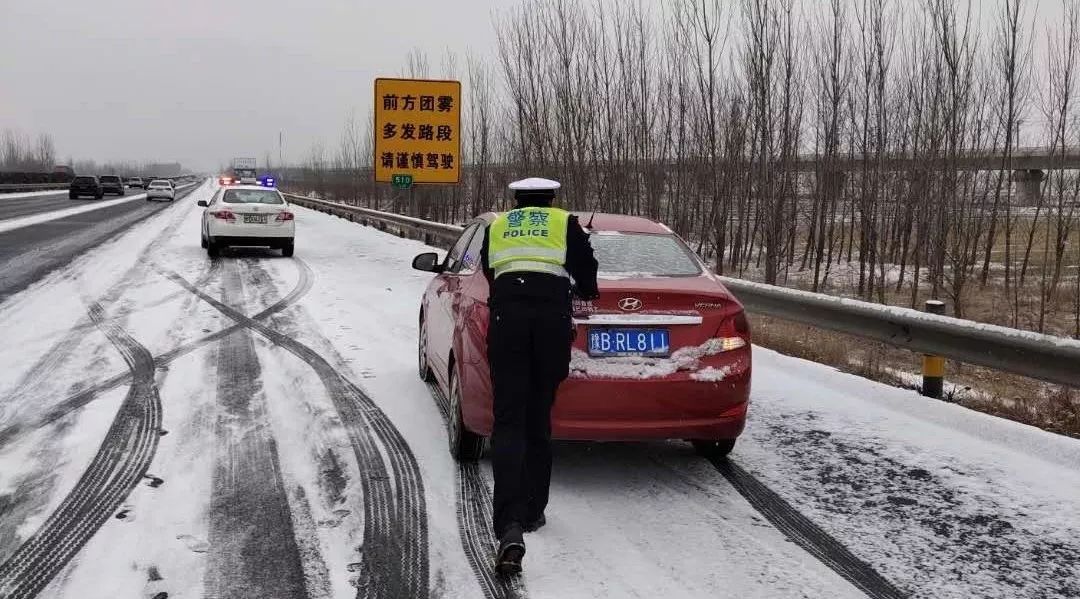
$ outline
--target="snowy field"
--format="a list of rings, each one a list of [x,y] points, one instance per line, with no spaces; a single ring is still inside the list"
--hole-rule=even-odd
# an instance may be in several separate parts
[[[429,247],[298,207],[296,259],[250,249],[210,262],[199,245],[199,201],[215,190],[208,182],[187,197],[0,304],[6,343],[0,346],[0,597],[156,598],[221,597],[711,597],[1080,597],[1080,443],[756,348],[751,419],[726,468],[698,457],[684,443],[559,443],[547,527],[527,537],[526,574],[512,582],[491,579],[486,514],[491,482],[489,467],[459,468],[450,458],[439,404],[415,372],[416,326],[420,295],[431,275],[409,270],[411,258]],[[818,527],[823,538],[806,540],[784,525],[796,516]],[[887,586],[864,585],[843,564],[877,575]],[[767,491],[748,500],[747,485]]]

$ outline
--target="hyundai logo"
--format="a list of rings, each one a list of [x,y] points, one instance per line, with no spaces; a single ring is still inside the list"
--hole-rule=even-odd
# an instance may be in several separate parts
[[[631,312],[641,310],[643,305],[640,299],[630,297],[619,299],[618,306],[621,310]]]

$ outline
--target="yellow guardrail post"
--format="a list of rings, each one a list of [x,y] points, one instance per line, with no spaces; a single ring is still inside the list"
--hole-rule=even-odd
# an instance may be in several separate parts
[[[923,354],[922,373],[923,379],[921,391],[922,395],[929,397],[940,399],[943,393],[945,366],[945,358],[937,355]],[[928,313],[942,315],[945,311],[945,303],[935,299],[925,301],[925,309]]]

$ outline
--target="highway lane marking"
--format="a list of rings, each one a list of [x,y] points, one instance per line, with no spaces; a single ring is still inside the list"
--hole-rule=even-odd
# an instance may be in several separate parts
[[[52,195],[58,196],[67,195],[68,191],[64,189],[53,189],[53,190],[29,192],[0,193],[0,201],[4,200],[21,199],[47,196]]]
[[[22,217],[0,221],[0,233],[6,232],[71,216],[118,205],[140,199],[145,199],[145,193],[133,196],[127,196],[107,201],[96,201],[92,203],[67,209],[53,211]]]
[[[22,217],[0,221],[0,233],[6,232],[75,215],[102,209],[146,198],[146,194],[142,193],[106,201],[97,201],[67,209],[53,211]],[[187,185],[176,189],[185,189]]]

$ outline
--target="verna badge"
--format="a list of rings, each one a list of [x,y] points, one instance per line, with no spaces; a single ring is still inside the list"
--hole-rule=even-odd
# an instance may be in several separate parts
[[[630,297],[619,299],[618,306],[622,311],[632,312],[642,310],[643,305],[640,299]]]

